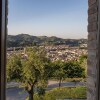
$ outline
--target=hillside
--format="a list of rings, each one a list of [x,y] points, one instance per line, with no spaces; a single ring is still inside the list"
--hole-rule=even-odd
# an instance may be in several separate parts
[[[64,44],[72,46],[78,46],[80,44],[87,43],[87,39],[65,39],[59,38],[55,36],[48,37],[46,36],[33,36],[26,34],[20,34],[18,35],[8,35],[7,40],[7,47],[13,47],[26,46],[41,45],[55,45]]]

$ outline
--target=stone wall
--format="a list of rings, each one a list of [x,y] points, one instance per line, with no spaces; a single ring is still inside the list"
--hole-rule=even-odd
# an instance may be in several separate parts
[[[88,10],[88,59],[87,64],[88,62],[88,67],[87,74],[88,72],[87,83],[87,100],[98,100],[97,95],[98,97],[97,92],[97,88],[98,88],[97,84],[98,80],[97,78],[98,72],[97,73],[98,67],[98,50],[97,45],[98,47],[97,43],[98,45],[98,0],[88,0],[89,9]]]

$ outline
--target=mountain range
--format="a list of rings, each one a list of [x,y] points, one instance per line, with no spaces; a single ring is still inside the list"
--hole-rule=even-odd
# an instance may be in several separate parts
[[[27,34],[20,34],[16,35],[8,35],[7,38],[7,47],[22,47],[20,46],[24,47],[27,46],[42,45],[56,45],[65,44],[71,46],[77,46],[81,44],[87,44],[87,39],[65,39],[54,36],[49,37],[45,36],[34,36]]]

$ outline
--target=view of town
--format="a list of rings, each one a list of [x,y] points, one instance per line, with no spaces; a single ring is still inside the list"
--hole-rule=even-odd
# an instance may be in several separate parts
[[[11,96],[13,98],[11,95],[14,90],[15,92],[15,89],[17,93],[24,90],[22,88],[18,88],[21,84],[22,86],[21,81],[19,82],[14,81],[9,82],[9,77],[11,81],[12,80],[13,80],[13,76],[11,76],[11,72],[13,75],[17,75],[17,73],[19,73],[14,79],[21,77],[19,74],[21,73],[15,71],[20,71],[19,68],[16,67],[16,63],[18,67],[20,67],[22,66],[17,63],[20,63],[20,60],[24,60],[27,61],[29,59],[31,60],[31,58],[29,58],[29,54],[28,54],[29,52],[26,50],[31,49],[30,53],[35,52],[34,53],[37,51],[34,52],[35,47],[39,51],[43,49],[45,52],[46,53],[42,55],[46,57],[50,60],[50,61],[47,66],[50,67],[47,69],[46,67],[47,73],[51,73],[44,76],[48,77],[48,79],[45,79],[49,81],[48,82],[44,84],[48,86],[45,87],[46,90],[49,90],[60,87],[66,87],[64,86],[70,87],[75,86],[81,86],[78,88],[82,89],[83,88],[84,90],[81,95],[85,94],[86,93],[85,90],[87,88],[84,88],[85,86],[86,69],[87,53],[87,44],[81,44],[78,46],[73,46],[62,44],[64,45],[59,44],[61,45],[46,45],[36,46],[18,47],[13,47],[7,48],[7,53],[8,65],[7,72],[10,72],[6,75],[8,75],[8,80],[7,87],[11,88],[7,91],[7,94]],[[29,95],[25,92],[21,95],[15,93],[15,97],[18,98],[25,98]],[[64,72],[62,74],[62,70],[65,71],[69,70],[73,72],[69,72],[69,75],[70,76],[66,76],[68,73]],[[41,95],[44,95],[44,88],[40,88],[40,90],[43,94],[39,94]],[[29,61],[29,62],[28,68],[32,66],[29,64],[34,64]],[[71,66],[73,68],[75,67],[75,69],[71,69],[67,68],[69,66]],[[45,100],[46,97],[42,97],[42,99],[40,98],[39,100]],[[32,62],[36,60],[35,56],[33,56],[33,58]],[[63,92],[65,93],[68,92],[68,88],[67,90]],[[14,70],[10,66],[15,67]],[[18,58],[18,55],[21,55],[20,58]],[[38,91],[38,87],[36,87],[37,89],[37,93]],[[45,58],[43,57],[41,60],[42,60]],[[77,69],[80,68],[81,68],[82,66],[82,69]],[[38,99],[35,96],[36,100]],[[40,53],[44,53],[43,51]],[[16,88],[13,88],[11,87],[15,87]],[[38,56],[41,57],[41,55]],[[38,61],[40,60],[38,59],[37,59]],[[47,63],[47,61],[44,62]],[[52,62],[52,64],[49,63]],[[65,79],[62,78],[66,77],[65,78]],[[61,80],[58,79],[61,78]],[[83,79],[84,81],[84,82],[82,81]],[[56,96],[55,94],[54,98]],[[81,97],[84,98],[84,97],[85,96]],[[8,100],[10,100],[9,97]],[[79,64],[74,64],[77,63]],[[28,99],[31,100],[33,99]],[[52,68],[53,66],[53,70]],[[64,69],[62,68],[64,67]],[[59,72],[60,70],[61,72]],[[84,72],[85,70],[85,74]],[[28,72],[27,74],[29,74]],[[49,75],[49,77],[47,76]],[[77,66],[79,67],[76,67]],[[56,68],[58,69],[55,69]],[[11,71],[12,70],[14,71]],[[45,73],[46,74],[46,71]],[[60,75],[62,76],[59,76]],[[76,82],[73,82],[74,81]]]
[[[62,45],[48,46],[44,46],[46,47],[42,46],[39,47],[43,47],[45,48],[45,49],[47,52],[47,56],[52,62],[60,60],[64,62],[65,61],[75,61],[79,60],[79,57],[83,55],[87,55],[87,48],[86,50],[87,46],[88,45],[84,44],[81,46],[84,48],[74,47],[70,47],[67,45]],[[24,48],[20,47],[22,48],[18,47],[19,48],[14,47],[12,48],[8,48],[7,55],[8,59],[13,53],[19,54],[17,53],[21,53],[24,57],[27,57],[26,52],[25,53],[26,49],[24,46]]]
[[[88,10],[87,0],[80,1],[78,0],[75,1],[73,0],[30,0],[9,0],[9,5],[8,24],[7,47],[7,51],[6,58],[7,56],[6,73],[6,100],[70,100],[86,100],[87,98],[86,94],[87,90],[86,86],[87,70],[87,56],[88,54],[87,49],[88,45],[87,32],[87,8]]]

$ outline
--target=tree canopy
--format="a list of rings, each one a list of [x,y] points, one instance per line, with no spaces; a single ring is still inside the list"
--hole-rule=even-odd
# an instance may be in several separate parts
[[[23,59],[21,56],[17,55],[14,54],[9,60],[8,58],[7,69],[7,80],[11,81],[12,80],[19,80],[22,84],[22,85],[29,94],[29,96],[30,100],[33,100],[34,89],[36,86],[43,87],[41,86],[46,87],[48,79],[50,76],[48,72],[50,67],[49,65],[50,61],[49,60],[46,56],[46,51],[42,48],[41,48],[36,47],[34,48],[27,49],[26,54],[28,56]]]

